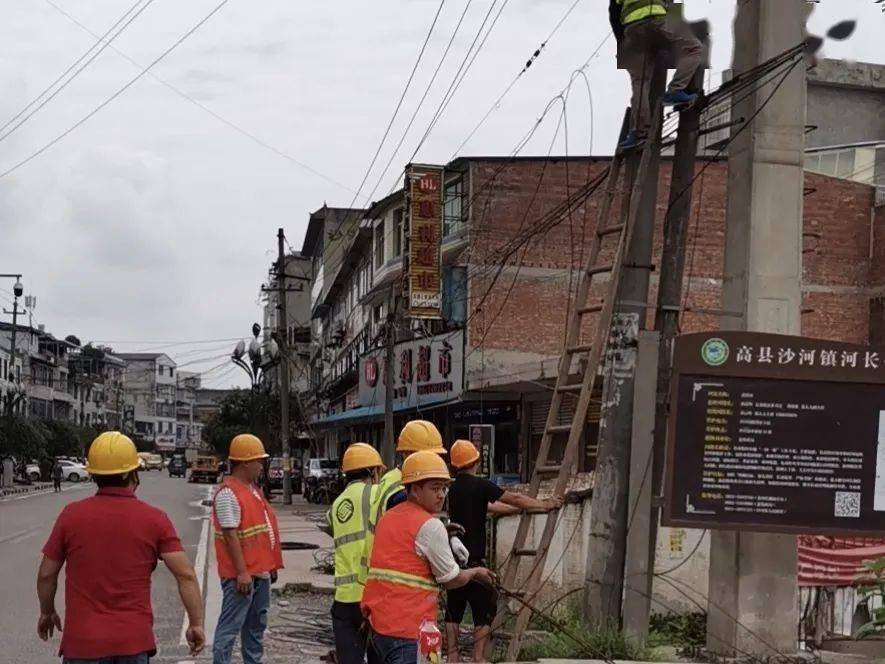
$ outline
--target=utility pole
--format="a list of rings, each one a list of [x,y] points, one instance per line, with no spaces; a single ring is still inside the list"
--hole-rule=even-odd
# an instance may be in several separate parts
[[[631,464],[630,484],[634,489],[629,506],[628,525],[628,549],[624,618],[624,627],[633,637],[642,642],[647,638],[657,540],[664,457],[666,447],[672,348],[678,331],[686,248],[686,235],[690,217],[699,132],[700,107],[696,105],[681,112],[672,165],[669,201],[664,223],[663,249],[660,261],[655,328],[658,339],[654,410],[653,441],[650,449],[641,451]],[[699,70],[693,79],[692,90],[701,91],[703,82],[703,70]],[[642,447],[634,445],[634,451]]]
[[[385,334],[385,369],[384,373],[385,395],[385,433],[381,453],[385,465],[392,468],[395,464],[395,440],[393,402],[395,351],[395,321],[396,317],[394,289],[392,284],[389,289]]]
[[[278,228],[278,258],[276,272],[279,302],[279,312],[277,320],[277,340],[280,350],[279,372],[280,376],[281,437],[282,454],[284,471],[283,476],[283,492],[284,504],[292,504],[292,490],[290,468],[289,429],[289,398],[290,388],[288,366],[289,360],[287,338],[287,300],[285,251],[284,247],[285,237],[283,228]]]
[[[11,312],[4,308],[3,313],[12,315],[12,322],[10,352],[10,370],[15,379],[17,339],[17,316],[25,311],[18,309],[18,300],[23,294],[23,287],[21,283],[21,274],[0,274],[0,277],[14,278],[16,280],[13,289],[13,308]],[[9,454],[9,449],[6,449],[2,457],[2,486],[12,486],[14,470]],[[7,391],[6,408],[6,448],[11,445],[13,434],[13,400]]]
[[[729,152],[722,309],[739,314],[722,316],[721,328],[795,335],[801,330],[801,240],[803,208],[805,113],[805,64],[800,58],[760,87],[732,101],[732,118],[748,117],[749,126],[733,129]],[[756,660],[792,655],[796,650],[797,601],[797,548],[795,536],[741,531],[711,530],[707,648],[728,658],[741,654]],[[804,41],[805,0],[744,0],[738,4],[734,27],[734,74],[740,74]]]
[[[618,626],[620,622],[629,513],[628,502],[633,401],[638,337],[639,330],[646,328],[647,306],[653,247],[655,213],[660,162],[660,129],[657,135],[647,137],[653,142],[645,182],[639,183],[638,212],[630,245],[626,252],[622,279],[616,297],[609,354],[606,366],[607,375],[603,392],[603,417],[600,427],[595,483],[590,523],[590,542],[585,570],[585,613],[590,622],[602,626]],[[650,85],[649,99],[656,100],[662,96],[667,72],[663,63],[657,63]],[[637,174],[641,150],[636,150],[627,163],[624,204],[629,206],[631,183]],[[600,219],[597,224],[607,223]]]

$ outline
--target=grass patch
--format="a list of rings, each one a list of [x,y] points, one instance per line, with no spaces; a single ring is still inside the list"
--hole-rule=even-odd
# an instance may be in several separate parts
[[[590,627],[572,611],[565,611],[556,618],[564,629],[558,630],[548,623],[544,627],[548,634],[528,643],[521,649],[519,656],[520,661],[529,661],[544,658],[575,659],[610,659],[633,660],[651,660],[655,657],[650,650],[639,645],[616,629]]]
[[[674,646],[680,651],[688,651],[705,645],[706,639],[706,614],[701,612],[685,614],[653,614],[650,619],[649,632],[649,647],[666,646]]]

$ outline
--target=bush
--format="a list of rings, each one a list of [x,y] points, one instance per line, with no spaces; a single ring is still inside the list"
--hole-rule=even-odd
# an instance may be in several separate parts
[[[674,646],[680,651],[685,651],[704,646],[706,641],[706,614],[701,612],[684,614],[655,614],[650,617],[649,647],[662,646]]]

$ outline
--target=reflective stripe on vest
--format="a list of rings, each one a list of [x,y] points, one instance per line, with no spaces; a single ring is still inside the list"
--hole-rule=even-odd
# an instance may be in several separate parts
[[[370,545],[371,535],[368,525],[370,520],[371,501],[375,488],[362,482],[355,482],[350,484],[334,502],[329,512],[329,518],[332,529],[335,549],[335,599],[340,602],[357,602],[361,600],[367,571],[367,549]]]
[[[617,0],[621,6],[621,23],[625,26],[651,17],[660,16],[665,16],[667,13],[667,8],[664,0]]]
[[[270,529],[266,523],[241,530],[236,531],[237,536],[241,540],[256,536],[263,533],[270,533]],[[224,538],[223,532],[215,531],[215,537],[222,539]]]
[[[439,593],[439,587],[433,580],[393,570],[377,568],[371,568],[368,573],[368,579],[378,580],[434,592]]]

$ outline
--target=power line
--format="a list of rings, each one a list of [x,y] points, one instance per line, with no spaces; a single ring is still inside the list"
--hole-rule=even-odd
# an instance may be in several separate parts
[[[353,192],[352,188],[319,171],[269,143],[220,114],[158,75],[151,71],[147,74],[154,80],[166,87],[177,95],[210,115],[230,128],[244,136],[261,147],[281,157],[316,176],[347,191]],[[51,0],[44,0],[51,6],[73,23],[92,36],[98,37],[92,30]],[[141,71],[145,69],[142,65],[112,44],[111,49]]]
[[[454,29],[446,47],[443,52],[431,77],[407,125],[370,194],[366,198],[366,208],[380,186],[391,165],[403,144],[434,83],[454,43],[456,37],[473,0],[467,0],[464,8]]]
[[[417,57],[398,101],[368,167],[348,207],[352,209],[374,166],[399,112],[419,66],[446,0],[441,0],[426,35]]]
[[[7,138],[51,101],[108,48],[114,40],[152,4],[155,0],[147,0],[114,34],[107,38],[107,33],[94,45],[90,49],[90,51],[100,44],[102,45],[84,62],[56,89],[44,99],[31,111],[0,136],[0,143]],[[111,29],[111,31],[133,11],[143,0],[138,0]],[[17,114],[16,118],[20,117],[23,113],[46,93],[45,89],[40,95]],[[0,131],[6,128],[14,119],[6,123]],[[66,72],[70,71],[70,67]],[[58,79],[53,84],[57,83]]]
[[[203,18],[156,58],[142,71],[95,108],[73,125],[26,158],[17,163],[0,174],[0,179],[4,178],[42,154],[72,133],[127,90],[145,75],[157,64],[201,27],[225,5],[230,1],[223,0]]]

